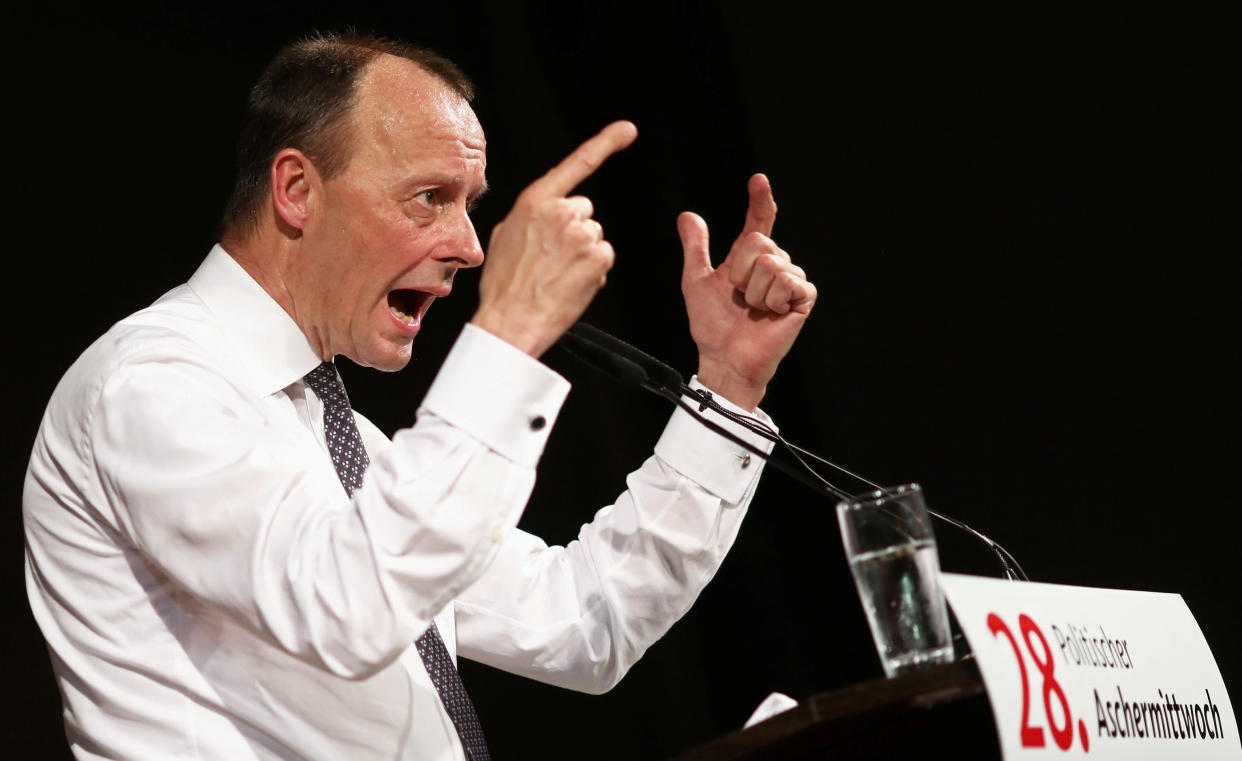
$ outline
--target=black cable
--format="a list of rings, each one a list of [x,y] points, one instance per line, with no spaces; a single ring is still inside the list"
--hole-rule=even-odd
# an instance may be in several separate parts
[[[822,482],[832,495],[851,501],[857,498],[831,484],[798,455],[802,453],[830,467],[875,489],[878,495],[888,494],[889,490],[823,457],[788,442],[785,438],[758,419],[729,410],[718,404],[707,390],[695,390],[683,384],[681,393],[700,402],[700,409],[710,409],[755,433],[784,446],[803,467]],[[996,555],[1009,579],[1030,581],[1024,570],[1011,553],[993,539],[963,522],[925,507],[928,514],[975,537],[986,544]],[[780,463],[766,458],[774,464]],[[741,441],[731,436],[733,441]]]
[[[816,492],[851,502],[857,497],[831,483],[801,456],[807,456],[847,476],[876,490],[876,497],[892,493],[888,489],[810,451],[791,443],[761,420],[726,409],[717,403],[709,391],[690,389],[676,370],[633,346],[591,325],[579,321],[557,343],[572,356],[625,385],[639,387],[672,401],[706,427],[763,459],[777,469]],[[804,469],[798,470],[773,457],[700,414],[709,409],[759,436],[782,446]],[[1021,566],[1011,554],[995,541],[968,525],[928,508],[928,514],[970,534],[986,544],[997,555],[1007,578],[1029,580]],[[687,396],[695,400],[699,408],[697,413],[681,399]]]

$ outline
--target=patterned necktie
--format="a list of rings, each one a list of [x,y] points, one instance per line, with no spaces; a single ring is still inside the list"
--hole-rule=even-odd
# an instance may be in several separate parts
[[[369,460],[359,433],[346,392],[333,362],[324,362],[305,376],[304,381],[323,402],[325,436],[333,464],[346,491],[350,495],[361,486]],[[491,761],[490,755],[477,714],[434,622],[415,642],[416,648],[457,731],[470,761]]]

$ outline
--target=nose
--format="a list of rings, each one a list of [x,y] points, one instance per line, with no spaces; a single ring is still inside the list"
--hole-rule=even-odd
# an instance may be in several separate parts
[[[461,268],[472,268],[480,266],[484,260],[484,253],[471,219],[464,210],[456,214],[449,231],[445,254],[440,258],[444,261],[455,263]]]

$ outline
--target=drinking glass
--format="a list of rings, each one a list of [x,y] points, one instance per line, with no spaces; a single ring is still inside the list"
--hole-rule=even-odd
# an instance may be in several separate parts
[[[847,558],[885,673],[889,678],[927,665],[952,662],[953,654],[944,596],[938,582],[939,567],[937,550],[921,487],[915,483],[877,491],[838,503],[837,513]]]

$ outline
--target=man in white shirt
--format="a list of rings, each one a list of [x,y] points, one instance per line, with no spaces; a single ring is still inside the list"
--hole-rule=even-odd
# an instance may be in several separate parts
[[[391,372],[404,366],[431,302],[449,293],[455,271],[484,263],[468,212],[485,187],[485,140],[469,103],[470,85],[451,63],[425,51],[372,39],[320,37],[283,49],[255,86],[239,150],[239,179],[227,211],[224,236],[189,282],[115,326],[74,363],[52,397],[32,455],[23,499],[30,603],[46,637],[64,701],[67,736],[79,759],[459,759],[477,751],[413,643],[435,630],[446,651],[562,686],[603,692],[690,606],[732,544],[761,469],[746,453],[675,412],[652,457],[627,480],[627,490],[565,547],[551,547],[515,527],[534,481],[534,468],[569,385],[537,361],[601,289],[614,256],[587,198],[568,194],[602,162],[637,136],[629,122],[614,123],[525,190],[491,238],[478,306],[419,409],[417,423],[389,440],[360,415],[355,420],[366,454],[353,459],[354,486],[345,473],[332,393],[313,390],[306,376],[338,355]],[[686,256],[682,285],[700,361],[696,382],[741,410],[752,411],[815,301],[815,288],[768,236],[776,210],[766,178],[755,176],[744,230],[719,268],[710,266],[705,223],[687,212],[678,221]]]

